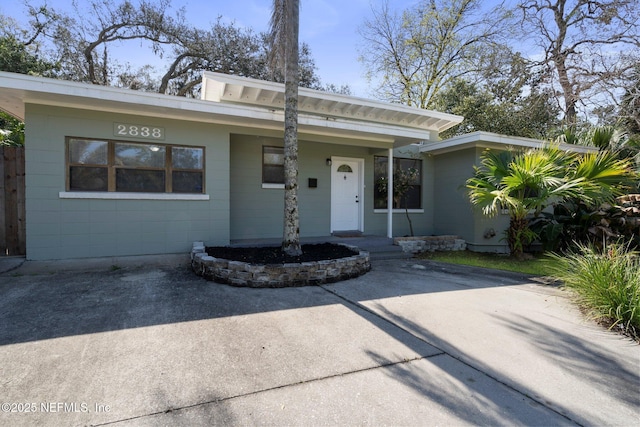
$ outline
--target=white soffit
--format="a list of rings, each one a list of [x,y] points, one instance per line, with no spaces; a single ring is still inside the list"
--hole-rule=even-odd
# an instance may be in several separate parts
[[[277,100],[283,90],[263,91],[260,86],[272,87],[278,84],[256,80],[211,73],[206,74],[224,77],[236,83],[245,82],[242,92],[245,96],[255,97],[255,93],[269,94],[271,106],[246,102],[217,102],[213,99],[202,100],[46,78],[4,72],[0,72],[0,108],[24,121],[26,103],[154,117],[229,125],[257,132],[264,130],[279,132],[283,130],[284,115],[282,107],[276,108]],[[340,108],[348,112],[347,117],[301,111],[299,115],[299,133],[307,137],[318,136],[329,142],[385,147],[390,144],[404,145],[437,137],[434,126],[447,127],[457,123],[448,119],[450,115],[388,104],[378,103],[357,98],[325,94],[340,100]],[[305,96],[302,105],[315,105],[316,110],[328,109],[335,102],[317,98],[324,92],[312,91],[314,96]],[[210,93],[215,87],[213,80],[204,77],[203,93]],[[368,114],[369,119],[355,119],[349,116]],[[234,86],[225,86],[228,92]]]
[[[550,142],[530,138],[516,137],[486,132],[479,131],[435,142],[430,142],[423,144],[420,148],[420,152],[438,155],[470,148],[487,148],[505,150],[511,147],[516,148],[538,148]],[[564,150],[582,153],[597,151],[597,148],[570,144],[560,144],[559,147]]]
[[[401,105],[381,102],[345,95],[315,90],[300,87],[298,97],[298,108],[300,112],[328,118],[338,118],[424,130],[441,132],[461,122],[463,117],[445,113]],[[218,102],[250,105],[277,110],[284,110],[284,84],[211,72],[203,72],[203,78],[202,99]]]

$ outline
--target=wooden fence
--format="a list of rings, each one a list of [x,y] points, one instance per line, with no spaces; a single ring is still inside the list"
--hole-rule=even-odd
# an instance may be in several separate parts
[[[26,251],[25,216],[25,166],[24,147],[18,147],[0,146],[0,256],[18,256],[25,255]]]

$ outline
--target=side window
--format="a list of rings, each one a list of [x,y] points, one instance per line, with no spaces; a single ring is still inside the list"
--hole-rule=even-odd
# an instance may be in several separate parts
[[[280,184],[284,185],[284,149],[280,147],[263,146],[262,169],[262,184]]]
[[[147,192],[154,193],[204,193],[204,147],[192,147],[74,138],[67,138],[67,191]]]

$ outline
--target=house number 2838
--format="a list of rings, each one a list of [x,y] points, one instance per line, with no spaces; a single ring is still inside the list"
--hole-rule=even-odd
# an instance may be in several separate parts
[[[132,124],[114,123],[114,136],[122,136],[156,140],[164,140],[164,128],[141,125]]]

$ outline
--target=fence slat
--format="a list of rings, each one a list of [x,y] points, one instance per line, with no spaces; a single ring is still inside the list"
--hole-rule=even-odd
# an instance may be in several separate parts
[[[26,254],[25,211],[25,176],[24,147],[6,147],[2,147],[2,166],[0,166],[2,170],[0,189],[0,229],[0,247],[1,255],[22,255]]]
[[[26,255],[26,212],[25,205],[26,207],[25,184],[25,150],[23,146],[16,150],[16,161],[17,199],[17,218],[18,222],[17,226],[18,242],[16,249],[16,255]]]
[[[8,255],[8,252],[6,236],[6,221],[5,217],[6,213],[5,180],[6,173],[5,172],[5,147],[0,145],[0,256]]]

